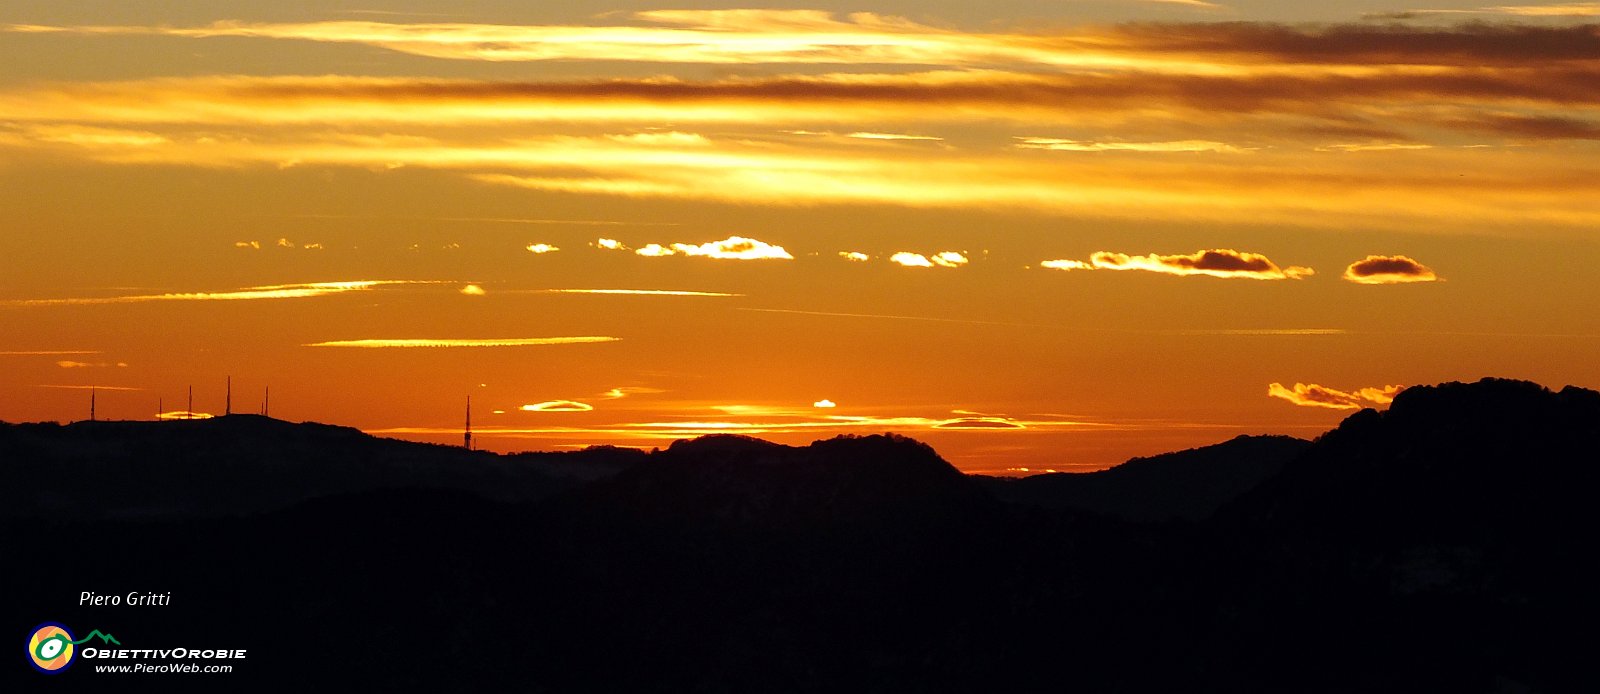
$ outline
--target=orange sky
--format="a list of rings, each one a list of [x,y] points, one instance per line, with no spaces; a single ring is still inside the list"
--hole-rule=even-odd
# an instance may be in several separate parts
[[[1600,10],[1593,3],[1501,6],[1356,2],[1287,9],[1280,3],[1090,2],[1059,4],[811,6],[764,10],[626,3],[543,10],[505,1],[331,5],[314,13],[264,2],[127,4],[97,11],[25,0],[0,11],[0,420],[85,418],[92,385],[101,418],[145,418],[180,409],[192,383],[199,412],[221,412],[224,379],[233,377],[235,411],[255,412],[268,385],[275,417],[336,423],[403,438],[456,443],[469,394],[479,445],[504,452],[606,443],[650,447],[700,433],[739,432],[794,443],[845,433],[901,432],[925,440],[967,471],[1083,470],[1250,433],[1316,434],[1360,406],[1382,407],[1401,386],[1492,375],[1600,387],[1600,288],[1591,269],[1600,264]]]

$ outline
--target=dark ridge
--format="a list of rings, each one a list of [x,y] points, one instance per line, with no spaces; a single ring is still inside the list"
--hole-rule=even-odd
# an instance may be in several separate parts
[[[527,501],[543,498],[586,481],[608,475],[644,458],[643,452],[612,449],[503,456],[453,447],[374,437],[352,428],[315,423],[293,423],[255,415],[232,415],[218,418],[154,422],[116,421],[9,425],[0,429],[0,468],[10,484],[0,486],[0,513],[15,515],[128,516],[256,514],[317,497],[381,489],[432,488],[467,491],[495,501]]]
[[[583,503],[604,506],[613,517],[652,517],[766,525],[819,524],[871,527],[900,523],[921,523],[933,517],[967,514],[989,506],[990,501],[975,484],[926,445],[909,438],[893,435],[843,436],[796,448],[741,436],[719,435],[678,442],[610,479],[583,490]]]
[[[1050,473],[1021,478],[980,478],[985,488],[1004,502],[1050,509],[1070,509],[1138,522],[1202,519],[1278,473],[1284,464],[1311,446],[1310,442],[1286,436],[1240,436],[1220,444],[1144,458],[1135,458],[1109,469],[1087,473]]]
[[[1128,522],[1083,508],[1106,501],[1076,490],[1073,504],[1002,504],[924,445],[899,436],[843,437],[796,448],[740,437],[709,437],[650,454],[605,449],[554,457],[563,467],[591,460],[615,474],[553,478],[543,456],[503,456],[371,438],[349,429],[258,420],[0,426],[0,555],[24,570],[0,571],[0,615],[15,635],[46,619],[111,632],[137,647],[195,644],[251,648],[224,685],[231,691],[313,689],[570,692],[1046,692],[1572,692],[1600,690],[1585,634],[1600,614],[1594,595],[1591,524],[1600,424],[1600,393],[1496,380],[1407,389],[1386,412],[1360,411],[1312,443],[1256,437],[1149,459],[1068,483],[1106,479],[1124,508],[1147,514],[1164,494],[1179,504],[1237,496],[1196,522]],[[173,591],[173,606],[139,611],[76,607],[79,592]],[[35,691],[43,678],[20,664],[0,671],[0,691]],[[105,691],[108,677],[80,671],[56,676],[50,687]],[[214,691],[220,678],[151,677],[152,687]],[[1275,475],[1239,491],[1288,449],[1300,449]],[[119,513],[63,514],[106,504]]]

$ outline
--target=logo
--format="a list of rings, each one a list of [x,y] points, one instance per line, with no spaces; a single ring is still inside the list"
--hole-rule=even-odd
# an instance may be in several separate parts
[[[48,674],[54,674],[65,670],[73,661],[77,646],[98,637],[103,642],[121,645],[113,636],[95,630],[82,639],[74,640],[71,634],[64,625],[48,622],[37,626],[30,636],[28,643],[28,653],[30,662],[36,670]]]

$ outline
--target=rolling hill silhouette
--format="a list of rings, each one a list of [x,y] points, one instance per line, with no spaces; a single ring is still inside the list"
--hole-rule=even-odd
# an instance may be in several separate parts
[[[637,450],[603,447],[567,453],[530,453],[511,456],[374,437],[352,428],[312,423],[297,424],[255,415],[233,415],[211,419],[155,422],[127,421],[0,425],[0,454],[9,483],[0,489],[0,514],[90,516],[152,516],[233,515],[268,511],[323,496],[381,489],[423,488],[469,491],[490,499],[512,501],[539,499],[590,480],[610,475],[645,456]]]
[[[289,686],[578,692],[919,691],[1590,691],[1596,683],[1582,635],[1595,617],[1588,530],[1600,430],[1600,392],[1488,380],[1408,389],[1385,412],[1361,411],[1313,442],[1260,436],[1138,461],[1101,473],[1008,482],[963,476],[923,444],[898,436],[843,437],[795,448],[742,437],[710,436],[649,454],[611,449],[511,457],[370,438],[351,429],[233,417],[204,422],[0,426],[0,548],[35,570],[0,572],[8,628],[19,634],[45,618],[111,630],[126,642],[174,645],[201,637],[252,649],[225,687],[276,692]],[[79,592],[172,591],[172,606],[137,611],[75,607]],[[50,685],[103,689],[107,677],[69,671]],[[31,690],[36,673],[0,666],[9,691]],[[217,682],[167,678],[162,688],[216,690]]]
[[[1133,521],[1200,520],[1278,473],[1286,462],[1303,452],[1310,444],[1306,441],[1284,436],[1239,436],[1227,442],[1190,450],[1131,460],[1115,467],[1091,473],[1051,473],[1019,478],[978,478],[994,496],[1010,503],[1059,509],[1076,509]]]

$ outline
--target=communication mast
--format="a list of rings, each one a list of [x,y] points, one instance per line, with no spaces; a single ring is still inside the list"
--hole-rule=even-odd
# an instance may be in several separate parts
[[[471,398],[469,394],[466,404],[466,416],[464,434],[464,446],[468,451],[473,450],[473,445],[471,427]]]

